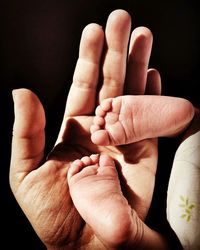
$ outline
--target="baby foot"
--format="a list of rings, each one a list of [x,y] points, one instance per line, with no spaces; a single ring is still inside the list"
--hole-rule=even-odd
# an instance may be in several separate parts
[[[94,144],[106,146],[107,145],[121,145],[131,143],[149,138],[153,138],[161,136],[170,136],[180,132],[187,126],[194,116],[194,108],[190,102],[182,98],[163,96],[146,96],[120,96],[115,98],[105,99],[96,109],[96,115],[94,118],[93,124],[91,127],[91,139]]]
[[[102,101],[100,105],[96,108],[96,113],[95,111],[96,116],[94,117],[93,124],[91,127],[91,139],[95,144],[100,145],[112,145],[124,144],[125,142],[124,140],[126,131],[124,130],[123,125],[120,120],[120,115],[123,115],[121,111],[121,100],[119,99],[114,98],[110,98]],[[129,115],[127,112],[128,117],[123,116],[123,120],[128,119]]]
[[[79,160],[74,161],[71,165],[68,172],[68,181],[71,197],[76,208],[86,223],[90,225],[96,235],[109,249],[121,245],[131,238],[132,230],[132,218],[131,209],[122,193],[117,171],[113,160],[108,155],[91,155],[90,157],[86,156]]]

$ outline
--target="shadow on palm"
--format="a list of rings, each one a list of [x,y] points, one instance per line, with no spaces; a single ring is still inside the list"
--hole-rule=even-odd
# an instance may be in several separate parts
[[[78,116],[80,117],[68,118],[66,123],[66,127],[62,138],[62,142],[56,145],[49,157],[50,159],[62,161],[65,166],[76,159],[80,158],[84,156],[94,154],[94,153],[107,154],[115,160],[117,167],[123,193],[130,205],[138,214],[141,219],[144,220],[148,212],[152,197],[154,185],[157,160],[157,143],[156,139],[148,139],[138,142],[121,146],[98,146],[92,143],[90,137],[90,127],[93,120],[93,116]]]

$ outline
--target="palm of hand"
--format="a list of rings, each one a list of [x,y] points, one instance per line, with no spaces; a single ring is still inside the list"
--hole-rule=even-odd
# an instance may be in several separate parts
[[[46,246],[53,249],[70,245],[77,249],[81,246],[91,244],[91,250],[97,244],[102,249],[102,245],[88,226],[79,215],[71,200],[67,183],[67,173],[70,163],[77,158],[94,153],[106,153],[115,159],[119,172],[122,190],[132,209],[134,209],[142,220],[147,214],[151,200],[154,182],[157,155],[156,140],[145,140],[132,144],[114,147],[98,147],[91,142],[89,129],[92,122],[96,99],[99,93],[99,100],[109,97],[114,97],[123,94],[123,85],[126,73],[126,61],[128,41],[130,34],[130,17],[123,10],[113,14],[108,21],[106,32],[108,49],[105,56],[103,70],[105,79],[101,90],[97,93],[97,86],[100,60],[104,41],[104,35],[102,29],[94,25],[89,26],[83,33],[80,49],[80,55],[74,75],[74,80],[68,98],[66,117],[70,114],[70,118],[64,119],[63,126],[57,144],[48,157],[47,161],[40,167],[39,163],[43,150],[42,141],[34,141],[33,137],[34,133],[37,139],[41,137],[36,133],[44,128],[41,120],[42,114],[38,111],[39,103],[31,96],[25,98],[25,103],[20,110],[26,109],[23,116],[26,130],[21,130],[23,135],[19,134],[15,136],[13,141],[24,140],[24,131],[26,131],[28,149],[26,157],[22,154],[18,155],[13,152],[11,172],[11,183],[15,196],[38,235]],[[130,55],[130,66],[125,84],[129,94],[144,93],[146,82],[148,63],[151,47],[152,36],[148,30],[142,28],[132,33]],[[73,105],[78,99],[77,109]],[[19,126],[21,126],[21,121],[17,118]],[[22,165],[20,172],[17,165]],[[26,100],[30,101],[29,109]],[[37,123],[33,122],[33,116]],[[117,41],[115,45],[112,41]],[[31,107],[35,104],[35,109]],[[37,128],[32,128],[33,124]]]
[[[66,146],[66,142],[70,142],[68,143],[69,149],[73,148],[74,152],[70,152],[69,157],[73,155],[76,157],[72,160],[83,157],[83,156],[92,154],[94,153],[107,154],[112,157],[117,165],[121,186],[123,192],[130,205],[137,213],[142,220],[144,220],[148,212],[151,202],[154,185],[155,175],[157,163],[157,139],[148,139],[138,142],[126,145],[116,146],[98,146],[92,143],[90,137],[91,136],[89,130],[93,120],[93,116],[80,116],[69,120],[67,127],[67,133],[64,135],[63,142]]]
[[[81,218],[73,204],[69,192],[66,175],[70,162],[76,159],[92,153],[107,153],[115,159],[118,167],[122,190],[126,197],[130,205],[137,213],[141,219],[145,219],[150,205],[152,193],[154,184],[154,179],[155,163],[157,155],[157,148],[154,140],[146,140],[137,143],[115,147],[98,147],[90,141],[90,137],[89,128],[92,122],[93,116],[82,116],[78,117],[70,118],[66,124],[66,132],[63,137],[63,141],[56,146],[52,151],[47,161],[39,168],[28,174],[21,184],[18,190],[19,196],[18,195],[19,202],[24,210],[36,231],[47,245],[65,245],[73,241],[78,243],[85,240],[87,245],[94,237],[93,233]],[[69,225],[73,225],[72,229]]]

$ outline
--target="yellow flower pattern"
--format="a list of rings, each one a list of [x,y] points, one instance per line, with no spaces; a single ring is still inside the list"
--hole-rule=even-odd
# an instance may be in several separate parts
[[[182,210],[181,218],[187,221],[188,222],[189,222],[192,216],[192,211],[195,206],[195,205],[190,203],[189,200],[189,198],[186,198],[182,195],[179,196],[179,197],[181,201],[181,205],[180,203],[179,206],[180,208],[181,206]]]

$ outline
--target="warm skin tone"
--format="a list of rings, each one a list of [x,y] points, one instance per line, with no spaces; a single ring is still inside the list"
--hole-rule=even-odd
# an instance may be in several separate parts
[[[84,29],[80,45],[79,57],[75,71],[72,85],[68,97],[63,121],[56,145],[49,154],[48,159],[44,159],[45,135],[45,116],[43,108],[37,97],[30,90],[22,89],[14,91],[15,119],[13,131],[12,154],[10,172],[10,184],[15,197],[38,235],[48,249],[105,249],[104,242],[84,220],[78,212],[73,203],[70,195],[67,180],[67,173],[71,162],[86,155],[97,153],[110,155],[117,164],[121,181],[121,188],[132,215],[132,229],[130,242],[124,228],[120,227],[117,235],[110,235],[110,241],[115,248],[123,247],[128,248],[136,246],[147,249],[167,249],[167,244],[163,236],[147,227],[143,222],[148,212],[153,192],[157,160],[157,144],[156,139],[149,139],[123,146],[100,147],[93,144],[90,139],[90,128],[92,124],[95,108],[103,99],[123,95],[123,88],[128,95],[160,94],[160,78],[158,72],[154,70],[147,71],[152,42],[152,34],[148,29],[141,27],[134,30],[131,35],[128,64],[126,69],[127,49],[131,26],[131,19],[127,12],[118,10],[110,14],[106,27],[105,34],[100,26],[96,24],[90,24]],[[101,87],[99,87],[99,73],[101,73]],[[101,67],[100,61],[103,57],[103,63]]]
[[[68,171],[68,182],[71,196],[76,207],[83,219],[88,223],[99,238],[108,249],[117,249],[119,242],[122,248],[121,241],[126,237],[131,247],[135,240],[134,233],[134,227],[135,227],[133,219],[132,210],[122,192],[120,182],[114,161],[108,155],[91,155],[90,157],[86,156],[79,160],[74,161]]]
[[[91,129],[92,134],[91,138],[93,142],[98,145],[122,145],[140,141],[147,138],[151,138],[155,135],[155,131],[159,131],[158,136],[177,134],[188,126],[194,116],[195,111],[193,105],[188,101],[182,98],[163,96],[153,96],[149,95],[143,96],[135,96],[126,96],[103,100],[96,110],[96,114]]]
[[[135,222],[131,207],[123,194],[120,183],[117,167],[113,160],[107,155],[92,155],[75,160],[71,165],[68,172],[68,181],[70,193],[74,204],[81,216],[90,226],[99,238],[108,249],[114,249],[118,247],[118,242],[123,238],[127,238],[126,248],[134,246],[135,239],[134,235],[135,229]],[[194,108],[190,102],[184,99],[172,97],[156,96],[134,96],[133,95],[107,99],[103,100],[96,110],[96,116],[94,119],[94,123],[91,127],[92,135],[92,141],[97,144],[104,145],[119,145],[131,143],[148,138],[157,131],[162,135],[171,135],[180,131],[188,125],[194,116]],[[114,237],[114,242],[111,241]]]

